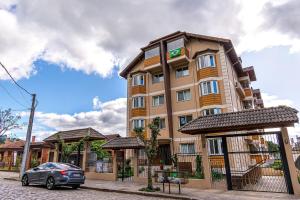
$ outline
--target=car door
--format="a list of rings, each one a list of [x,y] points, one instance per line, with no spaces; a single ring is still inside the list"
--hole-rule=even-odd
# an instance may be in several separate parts
[[[31,183],[35,183],[39,182],[39,174],[40,168],[38,167],[36,167],[32,169],[31,170],[28,174],[29,182]]]
[[[41,170],[39,174],[39,180],[40,184],[46,184],[46,181],[48,177],[49,173],[51,173],[51,165],[50,163],[46,163]]]

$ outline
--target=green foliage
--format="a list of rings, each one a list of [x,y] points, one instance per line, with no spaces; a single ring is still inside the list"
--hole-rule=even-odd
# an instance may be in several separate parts
[[[157,138],[159,134],[160,136],[160,130],[159,125],[160,119],[161,118],[157,117],[153,119],[153,120],[148,126],[151,132],[151,134],[149,140],[145,137],[144,130],[143,128],[135,128],[134,130],[136,134],[136,136],[140,138],[143,142],[145,145],[145,152],[148,160],[147,164],[148,164],[148,178],[147,190],[152,191],[154,190],[152,180],[152,173],[151,175],[153,162],[158,153],[158,142]]]
[[[16,161],[16,168],[19,168],[22,160],[22,157],[21,156],[17,156]]]
[[[271,167],[275,170],[283,170],[282,161],[280,160],[275,160]]]
[[[275,142],[270,141],[266,141],[268,147],[268,151],[279,151],[279,145],[274,143]]]
[[[196,178],[203,179],[204,177],[203,171],[202,168],[202,159],[200,155],[197,155],[195,160],[196,164],[196,168],[195,175]]]
[[[99,160],[103,160],[101,159],[106,158],[110,156],[109,152],[103,149],[102,146],[105,142],[106,141],[100,140],[96,140],[98,141],[93,141],[91,144],[91,151],[95,152],[97,155],[97,159]]]
[[[15,115],[13,114],[11,109],[3,110],[0,107],[0,136],[4,135],[7,131],[19,128],[22,128],[20,127],[23,126],[18,123],[21,118],[19,115]]]
[[[223,179],[224,177],[224,176],[221,172],[213,171],[211,172],[213,173],[211,173],[213,181],[219,181]]]
[[[39,162],[36,155],[33,155],[31,159],[31,164],[30,162],[31,168],[37,167],[39,164]]]
[[[149,192],[153,192],[160,191],[160,188],[158,187],[150,189],[147,187],[139,189],[139,191]]]
[[[178,165],[178,159],[177,154],[174,154],[171,158],[174,168],[177,169]]]

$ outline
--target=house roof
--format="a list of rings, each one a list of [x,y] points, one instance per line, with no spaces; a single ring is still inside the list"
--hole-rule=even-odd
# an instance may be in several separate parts
[[[108,134],[110,135],[105,135],[105,137],[106,137],[108,141],[113,139],[121,137],[119,134]]]
[[[2,150],[9,149],[18,149],[22,150],[25,143],[25,141],[21,140],[12,141],[8,140],[6,140],[5,143],[0,145],[0,149]]]
[[[79,129],[63,131],[60,131],[52,135],[45,139],[43,140],[46,142],[57,142],[59,136],[59,138],[67,141],[68,140],[70,141],[79,140],[87,136],[94,140],[99,139],[106,139],[106,137],[105,136],[94,129],[92,128],[82,128],[84,129]]]
[[[144,148],[144,144],[141,139],[140,139],[136,137],[119,137],[121,138],[116,138],[109,141],[101,147],[104,149],[135,149]]]
[[[277,107],[273,107],[267,108],[246,110],[242,111],[219,114],[206,116],[202,116],[188,123],[179,129],[180,132],[188,134],[201,134],[222,132],[231,131],[250,130],[268,128],[285,127],[292,126],[299,121],[297,114],[297,110],[293,108],[285,106],[281,106]]]
[[[244,72],[242,66],[241,61],[237,55],[234,48],[232,43],[231,40],[223,38],[215,37],[208,36],[191,33],[178,31],[171,34],[164,36],[152,41],[145,47],[140,50],[142,50],[124,69],[120,74],[123,78],[127,78],[127,74],[131,71],[136,64],[143,59],[144,55],[144,49],[146,49],[156,45],[162,40],[166,41],[169,40],[180,37],[190,38],[194,38],[208,41],[212,41],[221,43],[224,45],[225,51],[228,55],[231,62],[234,67],[239,74],[243,74]]]

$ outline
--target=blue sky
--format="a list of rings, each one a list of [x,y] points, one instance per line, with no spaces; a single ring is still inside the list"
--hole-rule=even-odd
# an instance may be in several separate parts
[[[140,49],[150,41],[158,37],[178,30],[228,38],[232,40],[237,51],[242,58],[244,67],[254,65],[258,81],[251,86],[261,89],[266,106],[289,105],[300,109],[300,95],[298,91],[300,66],[300,2],[295,0],[265,0],[241,1],[237,0],[211,1],[196,1],[192,0],[184,1],[163,1],[159,4],[153,5],[152,1],[89,1],[55,1],[0,0],[0,26],[4,28],[0,34],[0,60],[9,70],[19,83],[29,90],[37,94],[39,103],[36,114],[33,134],[40,140],[52,133],[59,130],[91,126],[106,134],[114,133],[125,134],[126,126],[126,81],[118,76],[119,71],[138,53]],[[0,70],[0,107],[18,110],[23,110],[24,106],[17,103],[7,94],[6,90],[16,99],[27,108],[30,104],[30,97],[21,95],[19,91],[9,80],[6,74]],[[27,127],[12,132],[19,137],[24,138]],[[14,111],[22,115],[22,121],[27,122],[28,118],[28,111]],[[300,134],[299,126],[290,130],[293,135]]]

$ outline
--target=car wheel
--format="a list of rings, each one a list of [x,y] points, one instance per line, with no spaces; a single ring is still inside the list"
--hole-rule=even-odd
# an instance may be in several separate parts
[[[79,185],[72,185],[73,190],[74,189],[77,189],[81,186]]]
[[[48,190],[53,190],[55,187],[55,181],[53,177],[50,177],[47,179],[46,186]]]
[[[29,184],[28,176],[26,175],[24,175],[22,179],[22,186],[28,186]]]

